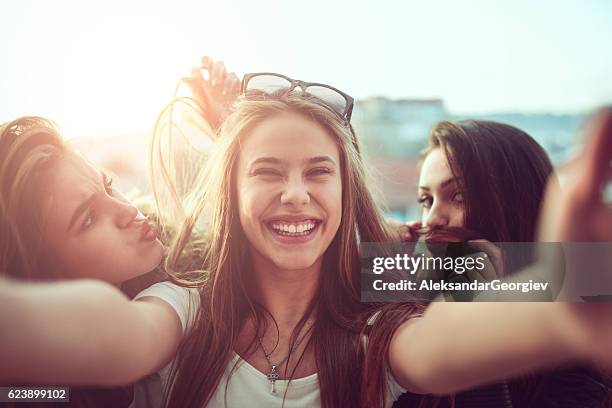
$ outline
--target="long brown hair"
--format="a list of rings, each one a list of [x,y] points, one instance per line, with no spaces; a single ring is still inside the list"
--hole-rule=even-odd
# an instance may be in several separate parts
[[[421,312],[420,306],[411,304],[385,307],[397,311],[394,315],[386,314],[385,325],[375,324],[377,336],[370,341],[365,359],[361,341],[367,316],[380,306],[360,302],[360,268],[358,242],[389,242],[391,237],[378,206],[368,187],[365,167],[349,127],[333,113],[307,97],[287,95],[272,98],[250,96],[238,100],[219,132],[216,148],[199,178],[190,201],[194,206],[187,216],[169,252],[166,266],[180,285],[201,287],[201,303],[194,327],[184,341],[176,359],[170,382],[172,388],[168,403],[170,407],[205,406],[217,388],[230,361],[238,333],[247,318],[251,317],[259,330],[266,312],[250,300],[245,285],[251,274],[248,243],[238,219],[235,170],[241,139],[250,133],[255,126],[274,115],[287,111],[296,112],[322,125],[338,145],[342,181],[342,211],[340,227],[325,254],[319,287],[307,312],[294,328],[292,342],[303,327],[310,310],[317,318],[307,347],[313,346],[323,407],[352,406],[383,406],[386,389],[386,350],[395,329],[409,316]],[[176,267],[184,256],[192,235],[199,228],[205,229],[208,241],[201,270],[181,274]],[[254,352],[255,338],[246,352]]]
[[[18,118],[0,126],[0,273],[6,273],[16,277],[29,279],[40,278],[45,265],[43,234],[44,223],[40,206],[41,200],[41,183],[45,172],[54,161],[66,152],[68,148],[59,133],[56,125],[51,121],[41,117],[27,116]]]

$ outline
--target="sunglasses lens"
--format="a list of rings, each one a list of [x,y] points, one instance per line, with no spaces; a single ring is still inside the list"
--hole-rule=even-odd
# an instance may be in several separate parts
[[[341,116],[345,114],[347,102],[343,95],[332,89],[326,87],[315,85],[306,87],[306,94],[314,97],[318,99],[323,103],[331,108]]]
[[[262,92],[268,94],[273,94],[280,93],[287,89],[291,87],[291,82],[284,78],[278,76],[272,75],[258,75],[251,78],[248,82],[246,86],[246,93],[255,92]]]

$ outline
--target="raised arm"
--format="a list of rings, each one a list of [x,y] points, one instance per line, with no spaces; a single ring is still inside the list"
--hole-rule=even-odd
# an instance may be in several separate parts
[[[141,301],[131,302],[114,287],[98,281],[82,281],[48,284],[21,284],[0,280],[0,362],[0,384],[30,383],[113,386],[131,383],[165,365],[174,355],[182,336],[182,327],[178,316],[172,307],[160,299],[149,297]]]
[[[203,56],[201,62],[201,66],[193,68],[190,77],[182,79],[189,87],[196,102],[200,107],[204,118],[213,130],[217,130],[230,111],[231,105],[237,98],[240,88],[240,80],[234,72],[228,73],[223,62],[219,61],[215,62],[211,57]],[[202,74],[204,70],[207,77]]]

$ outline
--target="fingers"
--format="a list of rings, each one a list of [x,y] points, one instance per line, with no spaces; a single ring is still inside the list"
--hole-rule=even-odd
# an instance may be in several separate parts
[[[422,222],[420,221],[414,221],[412,222],[408,222],[406,225],[410,228],[414,230],[421,229],[422,227]]]
[[[591,197],[597,197],[601,194],[601,190],[608,180],[610,176],[612,157],[612,107],[608,107],[597,113],[590,123],[588,135],[587,144],[582,158],[585,168],[584,179],[580,181],[586,184]]]
[[[223,62],[219,61],[213,65],[211,75],[211,82],[213,87],[217,87],[223,85],[227,74],[225,66]]]
[[[240,85],[241,81],[240,80],[236,74],[232,72],[228,75],[227,76],[225,81],[223,93],[226,95],[236,95],[239,93]]]
[[[227,69],[222,61],[215,62],[210,56],[204,56],[201,60],[201,66],[204,72],[208,74],[208,78],[202,77],[210,88],[214,87],[219,92],[222,94],[236,97],[239,93],[241,81],[235,72],[227,73]],[[209,93],[212,89],[206,89]]]
[[[414,242],[418,240],[418,235],[416,231],[421,228],[421,222],[416,221],[414,222],[410,222],[406,224],[399,226],[398,231],[401,240],[405,242]]]
[[[413,242],[417,240],[417,236],[411,230],[407,225],[403,225],[398,228],[398,233],[400,237],[400,240],[404,242]]]
[[[201,60],[201,67],[203,68],[210,73],[210,71],[211,73],[213,68],[214,62],[212,58],[208,56],[203,56]]]
[[[193,83],[196,84],[194,83],[204,84],[205,82],[201,69],[195,67],[191,69],[191,78]]]
[[[191,71],[191,76],[187,82],[196,100],[200,105],[204,106],[208,104],[208,81],[205,80],[203,76],[200,68],[193,67]]]
[[[208,78],[201,77],[205,81],[209,81],[211,86],[215,87],[219,87],[223,88],[227,74],[227,72],[224,63],[220,61],[215,62],[212,58],[208,56],[204,56],[201,60],[201,68],[208,74]]]

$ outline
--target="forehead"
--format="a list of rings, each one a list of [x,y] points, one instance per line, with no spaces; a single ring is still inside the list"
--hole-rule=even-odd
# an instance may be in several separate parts
[[[81,195],[86,194],[88,190],[100,183],[101,175],[97,169],[79,155],[75,153],[68,153],[62,157],[50,168],[46,178],[46,186],[50,189],[50,193],[54,195],[59,194],[64,197],[75,195]]]
[[[245,165],[260,157],[273,157],[288,160],[306,159],[317,156],[326,155],[332,157],[338,164],[338,148],[332,137],[325,128],[316,122],[296,113],[284,113],[265,120],[257,126],[243,139],[240,149],[240,162]]]
[[[453,176],[446,154],[442,148],[439,147],[434,149],[428,154],[423,162],[420,173],[419,182],[420,186],[434,187],[454,177]]]

